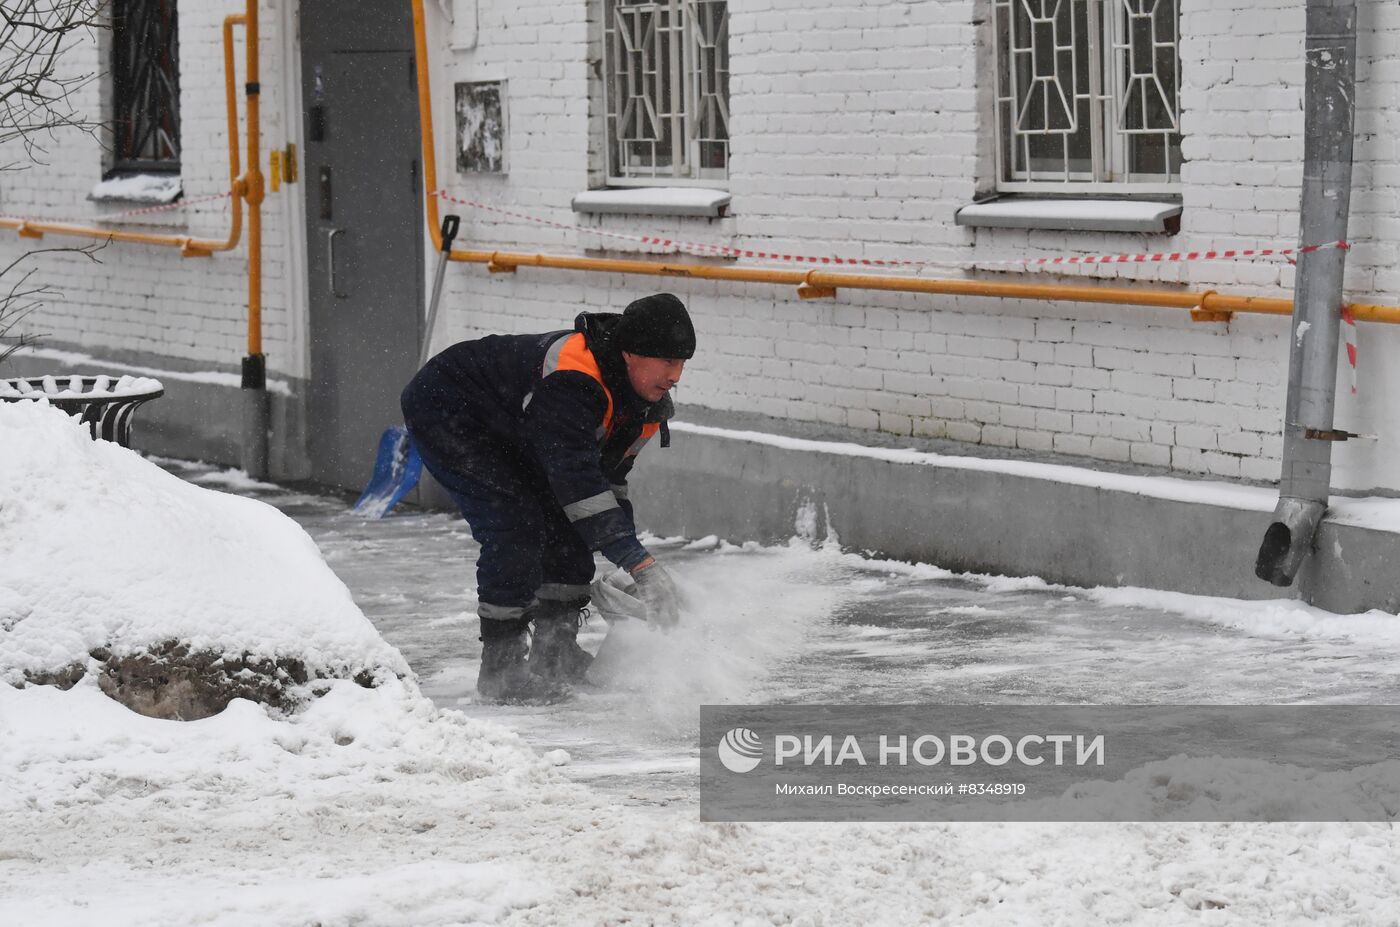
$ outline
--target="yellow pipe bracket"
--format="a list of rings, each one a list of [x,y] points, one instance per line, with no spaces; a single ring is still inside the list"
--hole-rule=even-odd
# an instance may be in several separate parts
[[[797,290],[800,299],[812,299],[835,298],[837,291],[834,286],[817,284],[813,282],[813,276],[818,272],[814,270],[809,273]]]
[[[1233,317],[1233,312],[1226,310],[1213,309],[1209,307],[1210,300],[1218,295],[1215,290],[1207,290],[1201,294],[1200,301],[1198,305],[1190,309],[1191,320],[1195,322],[1222,322],[1229,323]]]

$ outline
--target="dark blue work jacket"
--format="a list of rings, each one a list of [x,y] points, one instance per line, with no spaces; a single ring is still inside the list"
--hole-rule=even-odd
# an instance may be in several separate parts
[[[435,452],[448,466],[489,485],[497,484],[493,470],[505,465],[541,470],[558,503],[591,549],[600,550],[610,542],[636,535],[626,495],[626,481],[637,454],[649,439],[661,432],[663,447],[669,443],[666,422],[674,411],[669,397],[649,404],[633,391],[621,353],[612,343],[612,334],[621,316],[614,313],[581,313],[571,330],[525,335],[493,335],[452,345],[430,359],[404,392],[403,405],[408,430],[421,440],[432,434]]]

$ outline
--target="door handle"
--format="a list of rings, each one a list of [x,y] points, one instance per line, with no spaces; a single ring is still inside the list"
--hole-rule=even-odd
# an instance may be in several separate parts
[[[327,255],[328,273],[328,286],[332,295],[337,298],[346,298],[347,294],[340,292],[337,285],[335,250],[336,237],[344,233],[345,229],[330,229],[327,234],[328,251]]]

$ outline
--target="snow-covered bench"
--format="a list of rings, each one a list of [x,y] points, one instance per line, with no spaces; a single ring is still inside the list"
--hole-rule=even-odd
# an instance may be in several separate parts
[[[124,447],[129,446],[133,414],[140,405],[163,395],[163,384],[154,378],[125,376],[115,378],[107,376],[49,376],[0,380],[0,401],[44,400],[88,424],[93,438],[114,442]]]

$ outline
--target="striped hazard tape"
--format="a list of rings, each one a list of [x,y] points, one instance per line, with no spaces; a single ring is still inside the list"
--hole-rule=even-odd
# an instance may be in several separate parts
[[[190,199],[185,199],[172,203],[134,209],[113,213],[106,213],[93,217],[97,221],[107,222],[132,217],[184,209],[197,205],[215,202],[231,198],[235,193],[231,190],[222,193]],[[77,220],[61,220],[11,214],[0,214],[0,218],[29,222],[50,222],[61,223],[72,222]]]
[[[222,193],[190,199],[186,199],[171,203],[103,215],[98,218],[103,221],[164,212],[187,208],[192,206],[215,202],[230,198],[235,194],[230,190]]]
[[[1350,244],[1344,240],[1286,248],[1273,247],[1214,249],[1174,252],[1073,255],[1014,259],[943,261],[874,259],[800,255],[688,241],[663,236],[631,234],[562,222],[451,195],[443,189],[432,193],[441,200],[481,211],[551,228],[650,246],[668,248],[697,255],[741,258],[813,265],[919,269],[927,267],[943,267],[973,269],[999,266],[1047,268],[1059,267],[1253,260],[1268,258],[1282,258],[1293,264],[1300,255],[1331,249],[1349,250]],[[1348,308],[1342,312],[1351,377],[1351,393],[1357,393],[1358,350],[1355,320]]]
[[[1358,380],[1357,376],[1358,364],[1358,348],[1356,324],[1354,316],[1349,306],[1344,304],[1341,311],[1346,352],[1350,370],[1350,392],[1355,395],[1358,391]]]
[[[1255,248],[1213,249],[1196,251],[1091,255],[1065,255],[1022,259],[904,260],[802,255],[687,241],[663,236],[630,234],[566,223],[451,195],[442,189],[431,194],[443,200],[478,210],[548,227],[656,247],[663,247],[703,256],[718,256],[817,265],[903,268],[991,266],[1054,267],[1245,260],[1280,256],[1291,261],[1299,255],[1329,249],[1349,249],[1349,244],[1342,240],[1293,248]]]

